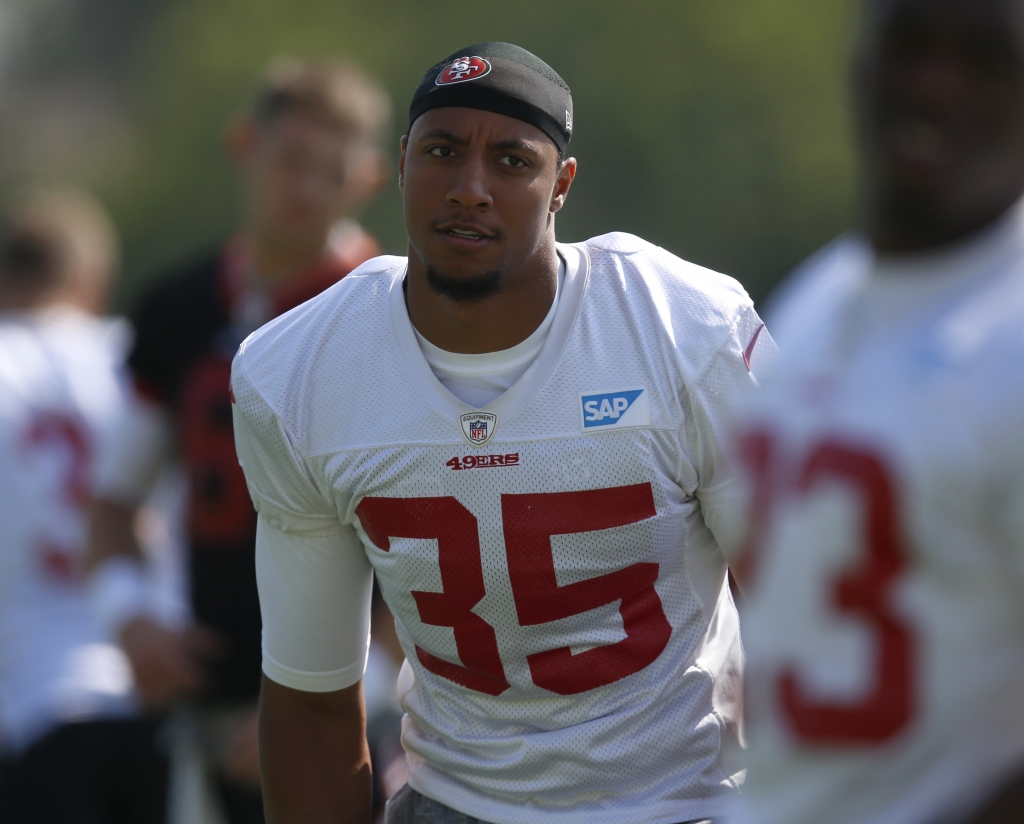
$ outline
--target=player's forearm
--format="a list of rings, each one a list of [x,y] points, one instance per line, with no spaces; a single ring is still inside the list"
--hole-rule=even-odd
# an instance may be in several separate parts
[[[131,656],[131,649],[145,649],[152,646],[154,594],[134,531],[136,508],[98,497],[91,502],[89,510],[86,568],[89,578],[89,590],[95,616],[112,637],[119,639]],[[140,671],[140,662],[133,660],[137,686],[143,688],[144,672]],[[158,673],[154,681],[164,680],[164,673]],[[167,630],[155,626],[157,633],[166,634]]]
[[[1013,780],[980,811],[971,818],[964,824],[1020,824],[1024,819],[1024,773],[1021,773]]]
[[[284,687],[264,677],[260,706],[260,757],[267,824],[369,824],[371,813],[371,771],[365,732],[365,717],[361,684],[333,693],[306,693]]]

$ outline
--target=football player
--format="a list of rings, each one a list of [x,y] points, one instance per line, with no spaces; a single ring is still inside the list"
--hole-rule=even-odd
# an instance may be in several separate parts
[[[461,49],[429,70],[413,96],[400,165],[409,257],[377,257],[322,295],[265,326],[242,345],[232,372],[237,447],[257,510],[257,573],[264,624],[261,754],[269,822],[366,822],[369,781],[361,692],[374,571],[408,660],[399,678],[409,782],[389,800],[386,822],[675,823],[720,817],[736,791],[741,653],[737,618],[718,541],[731,522],[726,422],[775,346],[739,284],[624,233],[573,244],[555,243],[555,221],[577,172],[576,160],[565,156],[573,127],[571,91],[551,66],[516,45],[484,42]]]
[[[262,820],[256,738],[256,705],[260,676],[260,619],[254,568],[256,518],[234,450],[229,393],[230,362],[241,340],[260,324],[318,294],[379,250],[352,217],[380,188],[388,171],[381,144],[388,126],[390,105],[384,90],[359,70],[343,64],[286,60],[271,65],[250,115],[228,129],[227,145],[240,173],[243,190],[243,228],[219,248],[182,267],[157,283],[134,314],[135,342],[128,361],[135,388],[134,410],[122,430],[118,453],[104,468],[92,520],[93,586],[101,613],[128,653],[143,697],[150,706],[163,707],[189,695],[192,719],[231,824]],[[173,453],[188,480],[187,525],[189,588],[195,627],[169,627],[152,614],[150,587],[131,529],[137,510],[159,470]]]
[[[124,395],[120,374],[127,343],[125,324],[99,318],[117,262],[117,238],[109,217],[91,197],[76,191],[37,190],[20,197],[0,227],[0,819],[6,824],[73,824],[79,822],[148,824],[163,821],[167,768],[156,746],[157,722],[140,718],[127,659],[92,613],[85,583],[86,511],[97,463],[111,450]]]
[[[866,0],[854,74],[864,171],[864,229],[832,246],[803,271],[776,308],[783,363],[753,405],[742,441],[751,484],[750,539],[744,563],[744,635],[748,661],[750,767],[739,819],[743,824],[1007,824],[1024,820],[1024,740],[1024,209],[1024,4],[1018,0]]]

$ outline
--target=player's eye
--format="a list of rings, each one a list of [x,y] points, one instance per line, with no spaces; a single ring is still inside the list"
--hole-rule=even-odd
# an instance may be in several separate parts
[[[428,149],[428,154],[438,157],[449,157],[453,156],[454,152],[452,148],[448,146],[435,146]]]
[[[528,164],[523,158],[516,156],[508,155],[499,159],[499,163],[515,168],[524,168],[528,166]]]

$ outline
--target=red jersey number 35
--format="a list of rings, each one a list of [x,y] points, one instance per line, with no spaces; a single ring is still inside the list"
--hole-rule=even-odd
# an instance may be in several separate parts
[[[503,527],[509,572],[519,623],[525,627],[552,622],[618,601],[626,639],[574,655],[568,646],[537,652],[526,657],[534,684],[560,695],[573,695],[610,684],[642,670],[655,661],[667,645],[672,630],[654,586],[660,567],[655,563],[637,563],[618,571],[563,586],[558,585],[550,540],[552,536],[596,531],[634,524],[656,515],[651,484],[584,491],[501,496]],[[390,551],[390,538],[437,539],[443,592],[412,591],[423,624],[452,628],[461,665],[439,658],[417,646],[417,658],[427,670],[469,689],[497,697],[509,688],[493,628],[471,610],[485,597],[477,518],[454,497],[365,498],[355,510],[368,537],[379,550]]]

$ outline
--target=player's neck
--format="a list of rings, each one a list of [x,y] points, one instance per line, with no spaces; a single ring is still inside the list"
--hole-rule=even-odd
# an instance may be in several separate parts
[[[500,292],[490,297],[475,301],[459,301],[437,294],[428,285],[425,265],[410,248],[406,300],[410,319],[419,333],[431,343],[449,353],[476,354],[501,351],[514,347],[530,336],[542,323],[550,310],[557,291],[559,261],[553,242],[541,251],[519,270],[507,273],[502,280]]]
[[[0,290],[0,312],[9,313],[26,313],[41,312],[67,303],[65,293],[61,290],[55,290],[23,289],[12,288]]]
[[[876,252],[885,255],[928,255],[954,248],[986,234],[1004,222],[1005,218],[1021,204],[1020,198],[1008,203],[996,204],[969,219],[951,221],[944,225],[940,221],[923,219],[919,216],[898,214],[894,209],[876,208],[867,215],[866,232]]]
[[[281,285],[297,274],[306,270],[320,262],[328,253],[330,248],[329,237],[325,236],[320,244],[300,245],[283,244],[275,239],[262,236],[258,233],[245,233],[245,239],[249,248],[250,260],[250,277],[257,288],[271,290]]]

